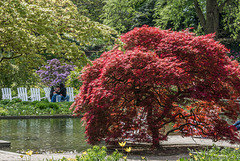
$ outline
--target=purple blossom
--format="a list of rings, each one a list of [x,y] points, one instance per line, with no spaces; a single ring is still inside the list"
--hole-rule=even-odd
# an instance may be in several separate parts
[[[43,66],[37,71],[36,72],[39,76],[44,84],[48,86],[52,86],[59,85],[62,81],[63,83],[65,82],[67,77],[70,73],[70,71],[73,71],[75,66],[70,64],[65,63],[61,63],[58,59],[51,59],[53,60],[48,60],[47,63],[49,65]]]

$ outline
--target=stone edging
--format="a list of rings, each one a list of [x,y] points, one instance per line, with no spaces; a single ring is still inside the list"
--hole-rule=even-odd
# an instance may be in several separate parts
[[[27,116],[0,116],[0,120],[3,119],[42,119],[57,118],[81,118],[82,116],[65,115],[41,115],[43,116],[39,115],[40,116],[36,115],[32,115]]]

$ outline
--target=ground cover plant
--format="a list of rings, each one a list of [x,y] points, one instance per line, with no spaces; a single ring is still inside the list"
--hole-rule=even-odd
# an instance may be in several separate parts
[[[109,143],[117,142],[126,139],[131,139],[138,142],[150,142],[157,148],[160,140],[166,140],[168,135],[174,132],[178,132],[184,136],[198,135],[215,140],[221,140],[240,141],[236,133],[229,128],[229,124],[223,117],[218,116],[221,113],[230,120],[236,120],[240,110],[239,105],[236,101],[240,94],[240,70],[239,63],[230,59],[227,55],[229,51],[225,46],[214,40],[214,35],[196,36],[187,30],[181,32],[177,32],[169,30],[164,30],[154,27],[143,26],[143,27],[132,30],[121,37],[121,41],[126,44],[123,47],[117,46],[111,51],[103,53],[101,57],[97,59],[83,69],[81,79],[83,83],[72,107],[76,114],[80,114],[85,113],[83,119],[86,123],[86,136],[90,144],[95,144],[103,140]],[[164,128],[171,123],[174,124],[172,128],[164,132]]]
[[[62,102],[58,103],[48,102],[48,100],[36,101],[30,102],[22,101],[19,99],[13,99],[12,101],[8,100],[1,100],[0,103],[0,116],[17,116],[36,115],[64,115],[69,114],[69,115],[73,112],[68,108],[71,106],[72,102]]]
[[[228,147],[222,148],[223,147],[218,147],[214,145],[212,148],[205,148],[205,149],[200,151],[196,151],[190,150],[189,156],[191,157],[189,158],[180,158],[179,161],[196,161],[194,160],[203,161],[210,161],[214,160],[215,161],[236,161],[240,160],[240,152],[239,148],[232,148]]]

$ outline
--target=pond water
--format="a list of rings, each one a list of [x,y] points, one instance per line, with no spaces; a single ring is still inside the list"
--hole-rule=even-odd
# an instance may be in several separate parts
[[[0,140],[5,140],[11,142],[11,148],[3,149],[15,152],[27,151],[26,150],[30,149],[36,152],[47,152],[70,151],[75,151],[80,152],[85,150],[91,146],[87,144],[85,140],[86,140],[84,132],[85,130],[83,126],[80,118],[64,118],[60,119],[14,119],[6,120],[4,119],[0,120]]]

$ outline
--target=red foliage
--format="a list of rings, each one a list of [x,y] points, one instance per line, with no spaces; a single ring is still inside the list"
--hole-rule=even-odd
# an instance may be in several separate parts
[[[104,139],[106,142],[121,141],[124,139],[133,139],[140,142],[152,142],[156,147],[159,143],[159,140],[165,140],[170,133],[176,131],[181,133],[186,136],[193,135],[199,135],[217,140],[230,140],[234,141],[238,140],[235,134],[228,128],[229,124],[218,114],[221,113],[230,119],[236,120],[240,109],[236,99],[239,95],[240,91],[240,69],[239,64],[235,61],[231,61],[227,55],[228,49],[213,39],[213,35],[199,36],[195,36],[191,33],[186,32],[176,32],[168,30],[160,30],[154,27],[144,26],[140,28],[136,28],[122,36],[121,39],[125,44],[125,52],[115,49],[105,53],[98,59],[93,61],[93,65],[85,67],[81,76],[83,83],[75,102],[72,106],[75,113],[86,113],[83,118],[86,122],[86,133],[89,143],[94,144]],[[171,123],[176,124],[170,129],[166,128]],[[222,98],[230,100],[227,103]]]

